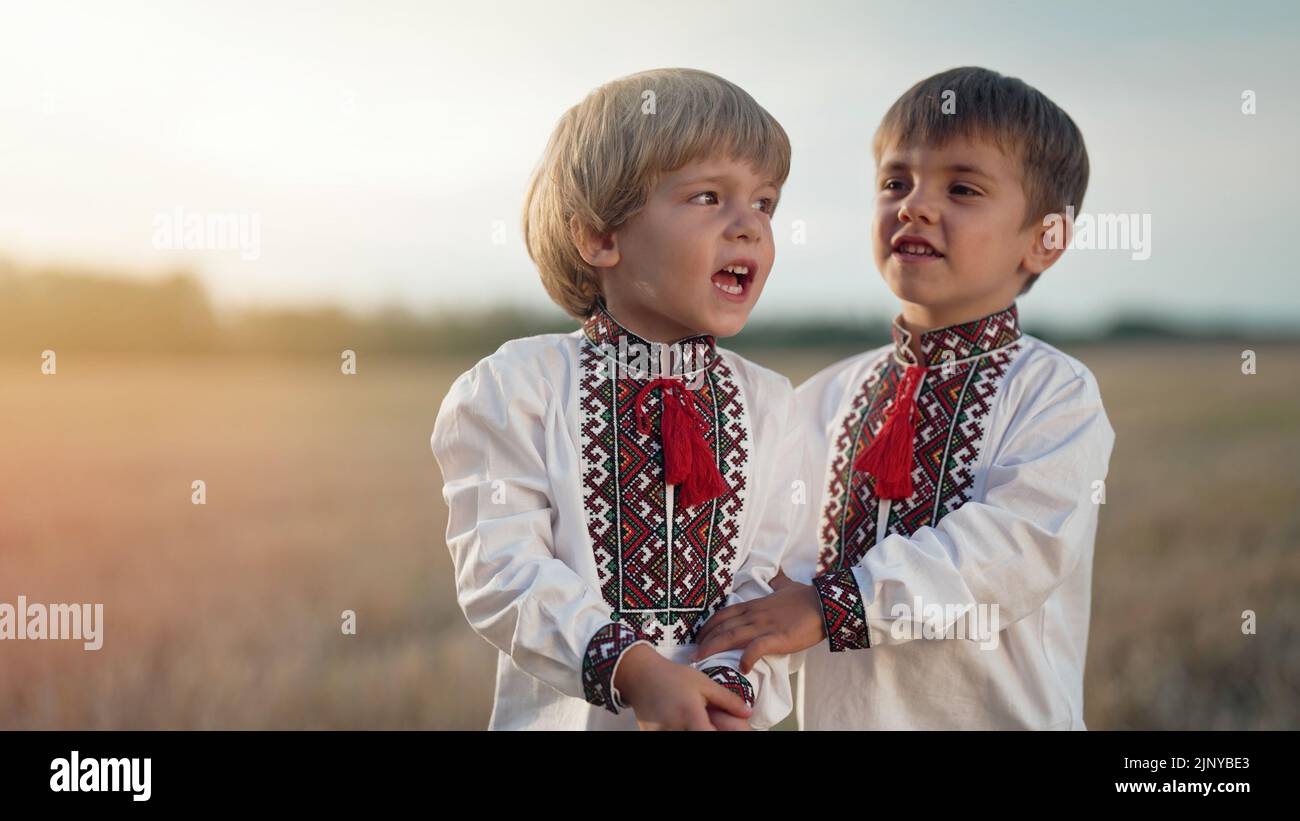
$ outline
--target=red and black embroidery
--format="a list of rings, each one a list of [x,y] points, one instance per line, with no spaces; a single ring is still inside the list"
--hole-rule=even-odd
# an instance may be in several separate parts
[[[598,630],[590,640],[583,657],[582,678],[585,700],[593,705],[602,707],[616,714],[621,706],[614,697],[613,676],[618,660],[625,651],[638,642],[646,640],[644,636],[639,635],[632,629],[622,624],[611,622]]]
[[[863,431],[874,433],[883,426],[887,409],[901,377],[902,370],[891,365],[890,353],[870,365],[867,377],[859,388],[843,421],[841,430],[832,446],[833,450],[828,479],[827,502],[822,516],[821,547],[818,564],[819,573],[835,566],[852,566],[862,555],[841,550],[841,545],[863,542],[861,534],[865,529],[874,536],[875,502],[869,493],[863,493],[859,488],[872,477],[852,469],[858,453],[871,439],[863,440]],[[859,534],[856,539],[846,539],[844,534]]]
[[[687,354],[669,353],[625,330],[600,305],[585,326],[581,347],[578,397],[583,498],[602,594],[611,607],[611,616],[648,637],[655,644],[687,645],[707,617],[725,604],[739,547],[739,526],[749,486],[750,424],[738,384],[727,362],[715,352],[713,337],[702,335],[673,343]],[[674,504],[676,487],[665,485],[662,450],[657,432],[662,404],[659,390],[651,391],[643,407],[649,415],[648,435],[637,431],[635,402],[640,387],[665,372],[681,376],[705,424],[704,439],[729,490],[723,496],[689,508]],[[637,352],[653,351],[638,364]]]
[[[886,533],[910,535],[923,526],[931,526],[969,500],[975,479],[973,471],[985,439],[987,416],[1010,363],[1021,350],[1017,308],[1014,303],[1006,309],[974,321],[923,333],[920,346],[927,371],[917,402],[916,432],[913,441],[912,496],[889,503]],[[869,445],[880,431],[906,365],[917,364],[909,346],[910,336],[896,321],[893,327],[893,349],[871,364],[840,425],[827,480],[827,500],[822,517],[819,571],[853,567],[877,541],[879,503],[871,476],[853,469],[856,456]]]
[[[719,684],[741,697],[748,706],[753,707],[755,700],[753,687],[745,676],[733,668],[721,665],[707,667],[701,671]]]
[[[819,595],[825,627],[831,653],[854,649],[865,649],[870,647],[863,600],[851,569],[846,568],[814,577],[813,583]]]

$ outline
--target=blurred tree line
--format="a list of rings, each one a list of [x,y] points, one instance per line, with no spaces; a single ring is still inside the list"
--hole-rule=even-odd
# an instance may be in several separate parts
[[[529,311],[507,308],[469,313],[448,311],[419,314],[396,306],[364,315],[337,308],[254,308],[225,312],[215,311],[199,278],[182,270],[160,278],[146,279],[108,272],[67,269],[22,270],[0,259],[0,353],[38,353],[44,349],[169,353],[318,353],[348,349],[411,354],[488,354],[508,338],[573,330],[578,326],[559,311]],[[886,319],[877,322],[801,319],[756,322],[722,344],[741,352],[769,349],[835,348],[853,352],[888,342]],[[1117,319],[1102,333],[1067,335],[1026,322],[1026,330],[1054,344],[1106,341],[1181,340],[1295,341],[1295,329],[1244,332],[1232,326],[1184,328],[1139,315]]]

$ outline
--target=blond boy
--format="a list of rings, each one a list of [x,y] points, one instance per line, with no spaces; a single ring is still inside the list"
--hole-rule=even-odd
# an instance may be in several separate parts
[[[776,656],[740,674],[737,651],[692,661],[694,636],[716,609],[767,594],[784,550],[790,511],[787,488],[795,470],[793,392],[787,380],[716,345],[716,337],[735,335],[746,322],[773,265],[772,214],[789,169],[789,143],[780,125],[743,90],[716,75],[682,68],[636,74],[603,85],[566,113],[556,127],[527,194],[523,233],[548,295],[582,326],[573,332],[510,340],[454,382],[438,414],[431,445],[443,472],[449,515],[447,533],[459,602],[472,627],[499,650],[492,729],[766,728],[788,714],[791,703],[786,661]]]

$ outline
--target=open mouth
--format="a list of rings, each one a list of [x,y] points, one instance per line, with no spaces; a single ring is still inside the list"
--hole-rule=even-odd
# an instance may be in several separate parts
[[[894,243],[893,254],[907,261],[917,261],[931,259],[940,259],[945,257],[927,241],[918,237],[904,237]]]
[[[749,290],[756,267],[752,264],[734,263],[723,267],[712,275],[712,281],[716,289],[729,297],[738,298],[743,298]]]

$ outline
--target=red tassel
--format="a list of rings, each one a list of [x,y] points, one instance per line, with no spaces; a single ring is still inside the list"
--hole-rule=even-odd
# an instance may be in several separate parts
[[[704,439],[700,427],[701,420],[697,409],[693,408],[695,420],[689,426],[693,466],[679,487],[679,501],[683,506],[690,507],[718,498],[729,492],[729,488],[722,477],[713,454]]]
[[[913,494],[912,471],[914,456],[913,442],[915,427],[915,395],[917,386],[926,373],[924,366],[909,366],[897,390],[881,431],[866,450],[860,453],[854,465],[855,469],[872,475],[876,479],[875,492],[878,498],[898,500],[909,498]]]
[[[636,398],[635,408],[638,431],[645,435],[651,435],[649,419],[642,406],[645,396],[656,387],[662,388],[662,408],[660,424],[661,442],[664,458],[665,482],[678,486],[677,502],[683,506],[694,506],[726,494],[729,490],[718,469],[715,456],[705,441],[701,429],[704,421],[681,380],[660,377],[641,388]]]
[[[669,484],[680,485],[691,475],[694,457],[690,434],[693,421],[672,390],[665,386],[662,401],[662,408],[660,424],[661,441],[664,458],[665,481]]]

